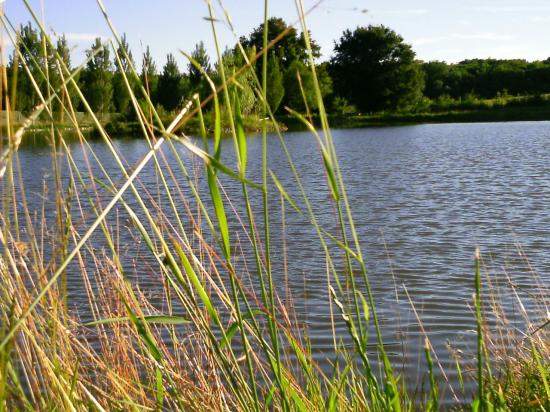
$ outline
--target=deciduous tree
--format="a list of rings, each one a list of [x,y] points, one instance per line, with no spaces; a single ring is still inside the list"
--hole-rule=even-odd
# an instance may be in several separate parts
[[[415,59],[415,53],[410,45],[405,43],[402,37],[392,30],[382,25],[378,26],[371,25],[367,27],[359,27],[353,31],[346,30],[335,46],[335,53],[331,61],[330,70],[337,93],[357,106],[360,110],[370,112],[401,109],[412,106],[422,96],[423,78],[419,63]]]

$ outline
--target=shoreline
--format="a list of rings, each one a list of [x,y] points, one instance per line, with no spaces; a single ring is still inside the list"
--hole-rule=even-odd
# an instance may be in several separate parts
[[[486,123],[520,121],[550,121],[550,105],[545,104],[543,105],[538,105],[514,107],[503,107],[487,109],[467,110],[452,110],[444,112],[407,113],[395,113],[364,115],[341,116],[329,115],[329,124],[334,128],[388,127],[414,125],[427,124],[460,123]],[[305,130],[302,124],[293,118],[287,117],[281,119],[289,128],[289,130]]]
[[[345,129],[349,128],[388,127],[430,124],[459,123],[482,123],[528,121],[550,121],[550,104],[519,106],[478,109],[472,110],[453,110],[442,112],[435,112],[415,113],[411,112],[374,114],[370,115],[354,115],[344,116],[332,115],[328,116],[331,127]],[[111,136],[127,136],[142,132],[140,123],[132,121],[116,121],[116,123],[107,123],[103,126]],[[294,117],[287,115],[277,117],[282,132],[307,130],[304,124]],[[29,127],[27,131],[39,133],[50,129],[51,123],[38,121]],[[254,133],[261,132],[263,126],[252,120],[249,124],[245,124],[246,133]],[[183,129],[186,134],[196,134],[201,132],[195,122],[191,122]],[[95,133],[95,126],[91,124],[81,124],[80,129]],[[57,125],[67,131],[75,130],[75,126],[71,124]],[[274,132],[276,127],[270,122],[267,132]],[[226,135],[228,125],[222,125],[222,134]],[[18,129],[23,123],[13,123],[14,130]],[[314,122],[319,118],[315,116]]]

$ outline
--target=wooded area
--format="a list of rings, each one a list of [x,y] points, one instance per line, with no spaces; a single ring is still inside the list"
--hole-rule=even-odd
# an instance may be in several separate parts
[[[435,112],[451,108],[463,108],[479,106],[482,99],[500,99],[501,106],[512,100],[516,103],[528,100],[509,99],[518,96],[540,96],[550,92],[550,58],[544,61],[474,59],[452,64],[439,61],[423,62],[418,60],[413,49],[403,38],[388,27],[373,25],[345,31],[335,45],[332,57],[327,61],[319,62],[320,47],[312,40],[312,57],[316,63],[316,73],[329,113],[338,116],[395,112]],[[118,113],[123,120],[133,120],[133,112],[126,81],[144,102],[145,97],[137,86],[138,79],[131,75],[131,67],[136,68],[152,102],[163,112],[172,112],[194,93],[198,93],[203,99],[212,92],[205,74],[216,84],[220,83],[220,64],[212,63],[202,42],[196,45],[184,70],[179,67],[174,54],[168,54],[161,70],[152,57],[149,46],[139,59],[139,69],[124,35],[121,46],[114,50],[97,38],[86,52],[88,59],[76,79],[94,112],[99,114]],[[280,39],[269,49],[267,73],[267,99],[273,112],[282,112],[286,106],[300,112],[316,112],[317,105],[304,35],[279,18],[270,18],[268,40]],[[61,85],[60,71],[56,66],[54,55],[58,52],[66,66],[71,67],[71,55],[65,36],[58,37],[55,51],[45,45],[38,30],[29,23],[21,28],[18,40],[20,54],[12,54],[7,69],[9,82],[17,82],[18,96],[11,96],[13,109],[28,114],[39,102],[35,87],[44,88],[48,77],[50,85]],[[258,80],[262,73],[262,59],[255,60],[262,49],[264,25],[260,24],[250,35],[241,37],[239,44],[225,50],[222,58],[226,74],[238,73],[236,80],[240,91],[241,109],[245,115],[260,113]],[[30,71],[35,79],[45,79],[34,86],[25,70]],[[75,98],[76,110],[83,110],[82,104]],[[248,61],[252,62],[251,68],[240,70]]]

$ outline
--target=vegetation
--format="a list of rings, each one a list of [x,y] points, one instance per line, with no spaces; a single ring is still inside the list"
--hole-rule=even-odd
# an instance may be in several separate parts
[[[267,71],[267,100],[274,114],[288,115],[287,108],[314,117],[320,115],[314,83],[318,84],[321,95],[327,103],[327,112],[342,125],[356,125],[358,115],[364,124],[377,123],[382,118],[386,121],[442,121],[446,119],[473,121],[506,118],[508,112],[510,120],[534,119],[527,110],[537,105],[535,120],[550,118],[549,111],[539,109],[547,106],[544,95],[550,92],[550,61],[529,62],[522,60],[475,59],[453,64],[438,61],[424,62],[417,60],[414,50],[403,38],[388,27],[372,25],[345,31],[335,46],[333,56],[327,62],[319,62],[320,48],[311,37],[273,16],[268,22],[267,45],[269,52]],[[262,127],[253,119],[261,117],[262,104],[254,91],[254,76],[261,79],[263,72],[263,58],[255,59],[263,50],[263,23],[246,36],[240,37],[240,43],[222,53],[222,63],[212,65],[203,43],[196,44],[185,71],[181,71],[173,54],[169,54],[159,73],[148,46],[141,60],[140,80],[145,86],[149,99],[136,86],[136,81],[130,75],[130,68],[136,66],[124,34],[119,45],[111,51],[97,38],[87,52],[89,59],[75,80],[78,86],[89,98],[91,107],[103,119],[110,119],[109,131],[126,133],[139,128],[126,86],[126,79],[135,92],[138,104],[145,108],[148,99],[162,113],[175,115],[187,96],[197,93],[203,99],[211,93],[209,78],[221,83],[221,68],[236,75],[240,90],[243,114],[254,130]],[[56,45],[47,45],[44,56],[42,34],[29,22],[18,30],[17,41],[24,59],[52,61],[54,51],[62,56],[67,67],[72,67],[66,38],[59,37]],[[39,103],[37,94],[27,76],[18,56],[13,55],[7,68],[8,79],[17,78],[19,97],[12,105],[15,110],[27,114]],[[308,67],[307,40],[316,66],[316,82]],[[59,84],[56,67],[52,66],[48,71],[54,84]],[[511,106],[512,110],[490,113],[487,109],[501,108]],[[209,114],[204,117],[208,127],[214,127]],[[74,110],[84,113],[85,107],[80,102]],[[38,80],[39,86],[44,93],[44,81]],[[205,110],[209,113],[213,108],[207,103]],[[28,67],[35,78],[35,67]],[[73,86],[68,86],[68,93],[73,93]],[[246,66],[245,70],[237,73],[238,69]],[[224,122],[224,129],[231,126]]]
[[[464,98],[470,95],[478,96],[482,98],[494,98],[500,95],[535,95],[548,93],[550,85],[550,60],[530,62],[521,59],[509,60],[483,59],[466,60],[456,64],[450,64],[438,61],[423,63],[426,84],[424,92],[425,96],[431,99],[436,99],[446,95],[455,99]]]
[[[335,47],[335,54],[331,61],[330,72],[335,80],[335,89],[340,96],[346,98],[364,112],[375,112],[408,108],[414,105],[422,96],[423,78],[419,63],[415,61],[415,54],[410,45],[405,44],[402,38],[389,28],[382,26],[370,26],[366,28],[358,28],[352,32],[347,29]]]
[[[69,68],[39,20],[35,19],[45,59],[24,55],[17,41],[15,58],[34,88],[35,105],[16,131],[10,121],[2,125],[7,137],[0,160],[1,193],[0,243],[0,410],[200,410],[369,411],[439,409],[444,384],[435,379],[435,368],[441,368],[426,336],[426,375],[429,389],[415,396],[391,362],[382,338],[378,314],[325,110],[323,94],[303,11],[299,12],[306,57],[295,66],[301,84],[311,86],[314,98],[304,93],[303,107],[316,109],[321,126],[318,130],[301,113],[293,113],[311,132],[325,176],[326,206],[335,208],[334,220],[329,227],[321,226],[274,117],[268,98],[268,19],[264,24],[260,77],[249,59],[260,54],[244,43],[234,50],[246,64],[238,68],[238,59],[225,66],[220,49],[214,70],[203,67],[201,80],[189,78],[191,93],[207,83],[212,89],[203,101],[200,94],[188,95],[166,127],[159,105],[162,82],[183,85],[176,66],[169,56],[153,100],[150,81],[156,74],[150,58],[140,73],[135,70],[123,40],[114,33],[118,72],[126,85],[134,117],[149,148],[140,161],[129,167],[97,115],[112,104],[112,87],[95,71],[107,66],[108,52],[96,42],[82,66]],[[477,411],[506,410],[518,404],[517,393],[522,393],[530,408],[549,405],[547,326],[526,316],[526,329],[520,337],[508,336],[515,351],[505,355],[488,328],[493,316],[501,327],[506,325],[495,296],[483,290],[481,256],[477,251],[471,277],[478,339],[475,361],[458,361],[460,376],[475,382],[479,391],[453,393],[452,402]],[[279,207],[285,228],[285,208],[291,208],[309,220],[317,248],[322,251],[332,316],[326,328],[333,330],[335,360],[331,374],[319,369],[307,340],[307,324],[299,323],[292,311],[292,289],[287,297],[280,295],[273,279],[273,249],[272,212]],[[249,103],[238,76],[244,76],[257,99],[259,114],[271,118],[295,181],[281,183],[268,168],[266,122],[262,122],[261,182],[249,181],[249,162],[242,107]],[[42,115],[48,121],[47,137],[52,151],[52,186],[45,191],[42,211],[29,208],[22,176],[33,171],[22,169],[17,152],[33,120]],[[83,131],[74,107],[82,107],[93,122],[111,158],[101,158]],[[80,273],[91,319],[80,319],[69,294],[70,273]],[[79,164],[55,116],[54,103],[75,129],[84,161]],[[229,123],[235,163],[225,164],[221,155],[222,117]],[[1,84],[10,84],[3,101],[8,113],[20,96],[19,83],[4,70]],[[509,381],[492,360],[501,355],[509,371],[529,365],[529,372]],[[203,140],[202,146],[178,133],[189,122],[196,121]],[[227,196],[222,183],[225,178],[238,182],[242,192]],[[147,185],[139,175],[148,166],[154,169],[157,185]],[[245,236],[239,238],[229,230],[229,218],[237,219]],[[213,131],[207,131],[203,110],[208,104],[213,118]],[[291,199],[285,185],[296,185],[302,198]],[[119,244],[121,232],[128,232],[133,244]],[[252,208],[251,195],[262,198],[260,211]],[[54,66],[61,81],[57,85],[47,73]],[[9,35],[15,35],[5,16],[0,17]],[[343,326],[347,335],[336,338],[336,324]],[[191,58],[194,63],[202,55],[200,44]],[[149,287],[139,282],[142,274],[149,276]],[[214,34],[216,18],[209,9]],[[215,85],[209,71],[217,70]]]

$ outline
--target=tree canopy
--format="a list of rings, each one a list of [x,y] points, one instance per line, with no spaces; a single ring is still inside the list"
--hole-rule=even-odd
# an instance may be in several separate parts
[[[449,105],[474,104],[477,99],[492,99],[504,96],[539,96],[550,92],[550,59],[530,62],[522,59],[473,59],[452,63],[438,61],[418,62],[412,48],[402,37],[388,27],[371,25],[346,31],[335,44],[333,56],[328,62],[314,62],[318,85],[330,113],[345,116],[353,113],[404,110],[445,110]],[[260,24],[238,44],[225,50],[221,62],[212,63],[203,42],[196,44],[190,56],[203,70],[190,63],[180,72],[175,55],[169,54],[160,74],[148,45],[142,57],[140,78],[153,103],[169,111],[177,110],[182,101],[197,91],[204,100],[212,91],[204,72],[218,85],[222,83],[221,66],[227,78],[236,75],[231,95],[239,98],[242,112],[247,115],[259,114],[263,58],[255,59],[262,49],[264,25]],[[9,82],[17,81],[17,96],[9,101],[14,109],[28,114],[40,101],[37,91],[47,96],[45,77],[47,72],[50,87],[58,91],[61,102],[74,98],[76,110],[85,110],[72,85],[62,87],[63,66],[71,67],[71,55],[66,36],[59,36],[54,47],[43,41],[40,31],[29,24],[19,27],[17,38],[17,46],[6,68]],[[267,54],[267,100],[273,112],[281,112],[285,105],[301,113],[318,111],[315,79],[306,51],[304,35],[281,18],[273,17],[268,20],[268,41],[278,40]],[[98,113],[121,113],[126,120],[136,119],[126,81],[137,94],[138,103],[145,109],[145,98],[132,71],[134,66],[132,53],[124,34],[114,50],[97,38],[86,52],[88,61],[75,79],[93,110]],[[312,39],[313,57],[320,58],[320,47]],[[55,112],[62,106],[55,98],[52,104]]]
[[[149,95],[151,100],[156,103],[157,101],[157,93],[159,77],[157,71],[157,67],[155,62],[151,54],[149,46],[147,46],[146,50],[143,54],[142,58],[142,62],[141,81]]]
[[[270,49],[270,53],[276,54],[281,64],[285,65],[297,60],[305,63],[307,60],[307,55],[305,39],[303,33],[299,33],[294,27],[288,25],[283,19],[277,17],[273,17],[268,20],[268,44],[272,41],[281,36],[274,46]],[[248,38],[241,38],[241,43],[248,48],[255,48],[259,53],[263,48],[264,24],[261,24],[251,32]],[[311,46],[314,57],[316,58],[320,56],[320,48],[316,42],[312,40]]]
[[[131,104],[130,97],[130,92],[126,83],[125,76],[132,90],[135,88],[134,78],[131,74],[131,67],[135,66],[133,59],[132,53],[129,47],[125,33],[121,38],[121,43],[119,46],[116,54],[119,60],[115,59],[115,70],[113,78],[113,98],[115,110],[119,113],[123,114],[127,114]]]
[[[250,67],[242,69],[246,65],[246,61],[241,51],[237,46],[233,48],[225,50],[222,57],[226,79],[234,76],[238,86],[236,88],[240,102],[240,108],[242,113],[247,115],[253,113],[257,108],[257,101],[255,93],[255,89],[254,64]],[[249,62],[255,61],[255,49],[245,51]],[[216,64],[216,82],[221,85],[222,79],[219,64]]]
[[[394,110],[408,107],[414,104],[422,95],[423,77],[419,63],[415,59],[415,54],[411,46],[405,43],[402,37],[387,27],[371,25],[367,27],[359,27],[353,31],[347,30],[336,44],[330,66],[330,72],[333,78],[335,89],[340,96],[344,97],[363,111],[372,112],[383,110]]]
[[[528,62],[522,59],[508,59],[504,60],[490,59],[472,59],[453,64],[438,61],[428,62],[422,65],[425,76],[426,86],[424,92],[425,96],[434,99],[444,96],[455,98],[463,98],[470,94],[486,98],[493,98],[499,94],[506,93],[513,95],[528,95],[546,93],[550,91],[550,64],[546,61]]]
[[[211,93],[211,89],[203,73],[203,71],[208,74],[212,71],[209,57],[203,42],[202,41],[195,45],[195,48],[191,54],[191,58],[199,65],[200,69],[191,61],[188,65],[188,74],[189,84],[193,92],[198,92],[203,99]]]
[[[104,46],[100,38],[96,38],[90,50],[87,51],[88,62],[83,76],[84,86],[87,92],[87,97],[90,105],[93,110],[101,114],[109,112],[112,108],[113,88],[112,79],[113,75],[112,68],[112,64],[110,58],[110,50],[108,46]]]
[[[158,101],[165,109],[170,111],[176,109],[180,102],[182,97],[181,94],[180,84],[182,76],[177,65],[174,55],[170,53],[167,56],[167,61],[163,68],[163,71],[159,79],[157,94]]]

